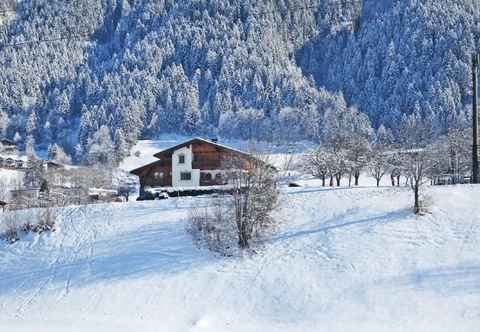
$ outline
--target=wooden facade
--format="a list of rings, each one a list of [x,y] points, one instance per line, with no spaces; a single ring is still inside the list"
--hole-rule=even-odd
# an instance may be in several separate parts
[[[171,156],[169,161],[165,160],[160,160],[150,164],[142,167],[131,172],[139,177],[140,183],[140,187],[144,188],[148,186],[153,187],[172,187],[172,175]]]
[[[153,155],[160,160],[136,169],[130,172],[140,177],[141,194],[146,187],[156,188],[161,187],[176,187],[174,177],[175,172],[173,169],[179,161],[176,155],[179,151],[185,150],[192,155],[187,158],[191,163],[191,171],[199,172],[199,180],[197,185],[202,186],[217,186],[226,184],[225,174],[228,170],[233,168],[240,169],[249,169],[252,160],[249,154],[209,141],[200,138],[196,138],[183,143]],[[182,162],[184,162],[185,156],[183,156]]]

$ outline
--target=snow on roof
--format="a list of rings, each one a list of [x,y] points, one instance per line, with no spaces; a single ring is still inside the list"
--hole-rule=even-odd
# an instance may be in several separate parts
[[[28,161],[28,157],[26,155],[15,153],[0,153],[0,158],[6,159],[10,158],[14,160],[20,160],[25,162]]]
[[[154,161],[145,165],[143,165],[137,168],[130,171],[130,173],[138,175],[137,174],[138,172],[147,167],[149,167],[157,163],[162,162],[158,159]]]
[[[418,148],[416,149],[399,149],[387,151],[382,154],[386,155],[401,154],[408,154],[419,153],[424,151],[426,150],[422,148]]]
[[[220,147],[233,151],[237,152],[242,154],[249,155],[249,153],[243,151],[229,146],[208,140],[198,137],[193,138],[196,140],[199,140],[208,143],[213,144]]]
[[[190,144],[194,142],[195,141],[199,141],[213,145],[220,147],[220,148],[235,152],[244,155],[249,155],[249,153],[247,153],[238,149],[209,140],[199,137],[195,137],[191,139],[163,150],[159,152],[154,155],[155,157],[159,158],[158,156],[164,153],[177,150],[179,148]]]
[[[146,167],[153,165],[161,160],[160,155],[171,151],[173,152],[181,147],[186,146],[196,141],[198,141],[214,145],[223,149],[247,156],[250,154],[235,148],[225,145],[221,144],[199,137],[195,137],[185,141],[181,143],[178,143],[174,145],[162,150],[158,152],[153,155],[157,159],[153,161],[146,164],[140,166],[130,171],[130,173],[135,174]]]

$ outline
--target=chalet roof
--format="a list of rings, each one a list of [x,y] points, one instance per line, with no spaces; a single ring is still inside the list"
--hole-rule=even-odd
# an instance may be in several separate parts
[[[51,160],[46,160],[48,161],[45,161],[48,166],[61,167],[63,167],[63,165],[55,161]]]
[[[226,151],[242,155],[246,157],[250,157],[250,154],[247,153],[237,149],[224,145],[213,142],[199,137],[195,137],[195,138],[189,140],[182,143],[161,151],[153,155],[156,157],[160,159],[162,155],[173,153],[174,151],[195,143],[206,143],[215,146],[220,149]]]
[[[162,162],[161,160],[156,160],[158,161],[155,161],[146,165],[144,165],[135,169],[130,171],[130,173],[137,175],[139,175],[141,172],[142,171],[147,168],[159,163],[163,163]]]

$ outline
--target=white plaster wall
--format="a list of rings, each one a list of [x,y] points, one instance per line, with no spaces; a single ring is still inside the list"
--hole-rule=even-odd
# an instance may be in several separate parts
[[[190,146],[179,149],[175,151],[172,156],[172,187],[196,187],[200,185],[200,170],[197,169],[195,170],[192,169],[192,163],[193,159],[192,146]],[[182,181],[180,176],[181,172],[191,172],[191,181]],[[185,154],[185,164],[179,164],[179,155]]]

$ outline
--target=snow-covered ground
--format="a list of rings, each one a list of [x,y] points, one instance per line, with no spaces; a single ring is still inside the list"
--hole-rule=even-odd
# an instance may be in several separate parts
[[[417,217],[410,212],[411,194],[406,188],[322,188],[311,185],[307,187],[284,189],[282,210],[276,213],[281,224],[276,232],[263,243],[257,254],[224,258],[195,247],[184,228],[190,204],[208,204],[209,198],[203,197],[93,206],[89,208],[71,208],[55,233],[42,236],[33,236],[11,245],[0,243],[0,331],[25,331],[44,332],[69,331],[369,331],[478,331],[480,321],[480,187],[466,186],[429,188],[434,204],[429,215]]]

